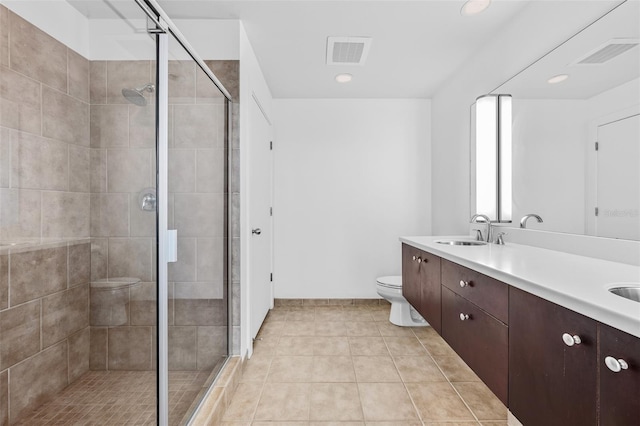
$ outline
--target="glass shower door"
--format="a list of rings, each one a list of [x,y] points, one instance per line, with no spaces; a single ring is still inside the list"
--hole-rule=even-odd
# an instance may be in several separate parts
[[[227,214],[227,100],[198,64],[171,35],[166,35],[168,44],[167,81],[167,109],[168,125],[166,157],[167,176],[166,180],[167,228],[176,232],[177,261],[168,264],[166,301],[167,315],[168,421],[170,425],[185,424],[197,406],[228,355],[227,228],[228,219]],[[159,169],[159,184],[161,189],[163,169]],[[159,152],[159,167],[163,166],[163,154]],[[170,231],[166,238],[174,238]]]

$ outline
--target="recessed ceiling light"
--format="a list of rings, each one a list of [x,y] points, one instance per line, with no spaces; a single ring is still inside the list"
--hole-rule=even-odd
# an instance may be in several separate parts
[[[561,83],[569,78],[569,75],[565,74],[559,74],[561,75],[557,75],[548,79],[548,83],[553,84]]]
[[[339,74],[335,76],[335,80],[339,83],[346,83],[351,81],[353,77],[351,74],[347,73],[342,73],[344,74]]]
[[[460,13],[464,16],[468,16],[475,15],[480,13],[489,7],[491,0],[468,0],[461,9]]]

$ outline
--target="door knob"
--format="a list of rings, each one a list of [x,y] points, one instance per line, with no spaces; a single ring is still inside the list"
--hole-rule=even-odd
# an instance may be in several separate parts
[[[261,229],[259,228],[254,228],[256,229],[252,229],[252,234],[259,235],[261,234]]]

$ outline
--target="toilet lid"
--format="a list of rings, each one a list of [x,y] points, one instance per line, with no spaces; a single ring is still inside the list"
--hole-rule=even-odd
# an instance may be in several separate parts
[[[385,276],[377,278],[377,282],[379,286],[380,285],[384,287],[395,288],[401,288],[402,286],[402,277],[400,276]]]

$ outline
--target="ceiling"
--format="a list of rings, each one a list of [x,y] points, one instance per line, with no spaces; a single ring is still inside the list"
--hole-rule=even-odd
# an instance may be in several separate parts
[[[457,0],[415,0],[411,1],[343,0],[339,1],[313,0],[274,1],[159,0],[160,4],[173,19],[240,19],[243,23],[268,84],[275,98],[429,98],[458,69],[484,46],[499,35],[500,30],[526,9],[532,0],[495,0],[485,12],[475,16],[461,16],[460,10],[465,1]],[[373,38],[371,49],[364,66],[326,65],[326,42],[328,36],[364,36]],[[67,0],[78,10],[90,18],[116,18],[116,9],[121,13],[139,13],[133,0]],[[549,7],[549,14],[562,3],[561,13],[571,13],[571,8],[594,3],[614,3],[610,0],[597,2],[569,0],[541,2],[536,7]],[[335,75],[346,72],[353,75],[353,81],[346,84],[335,83]]]

